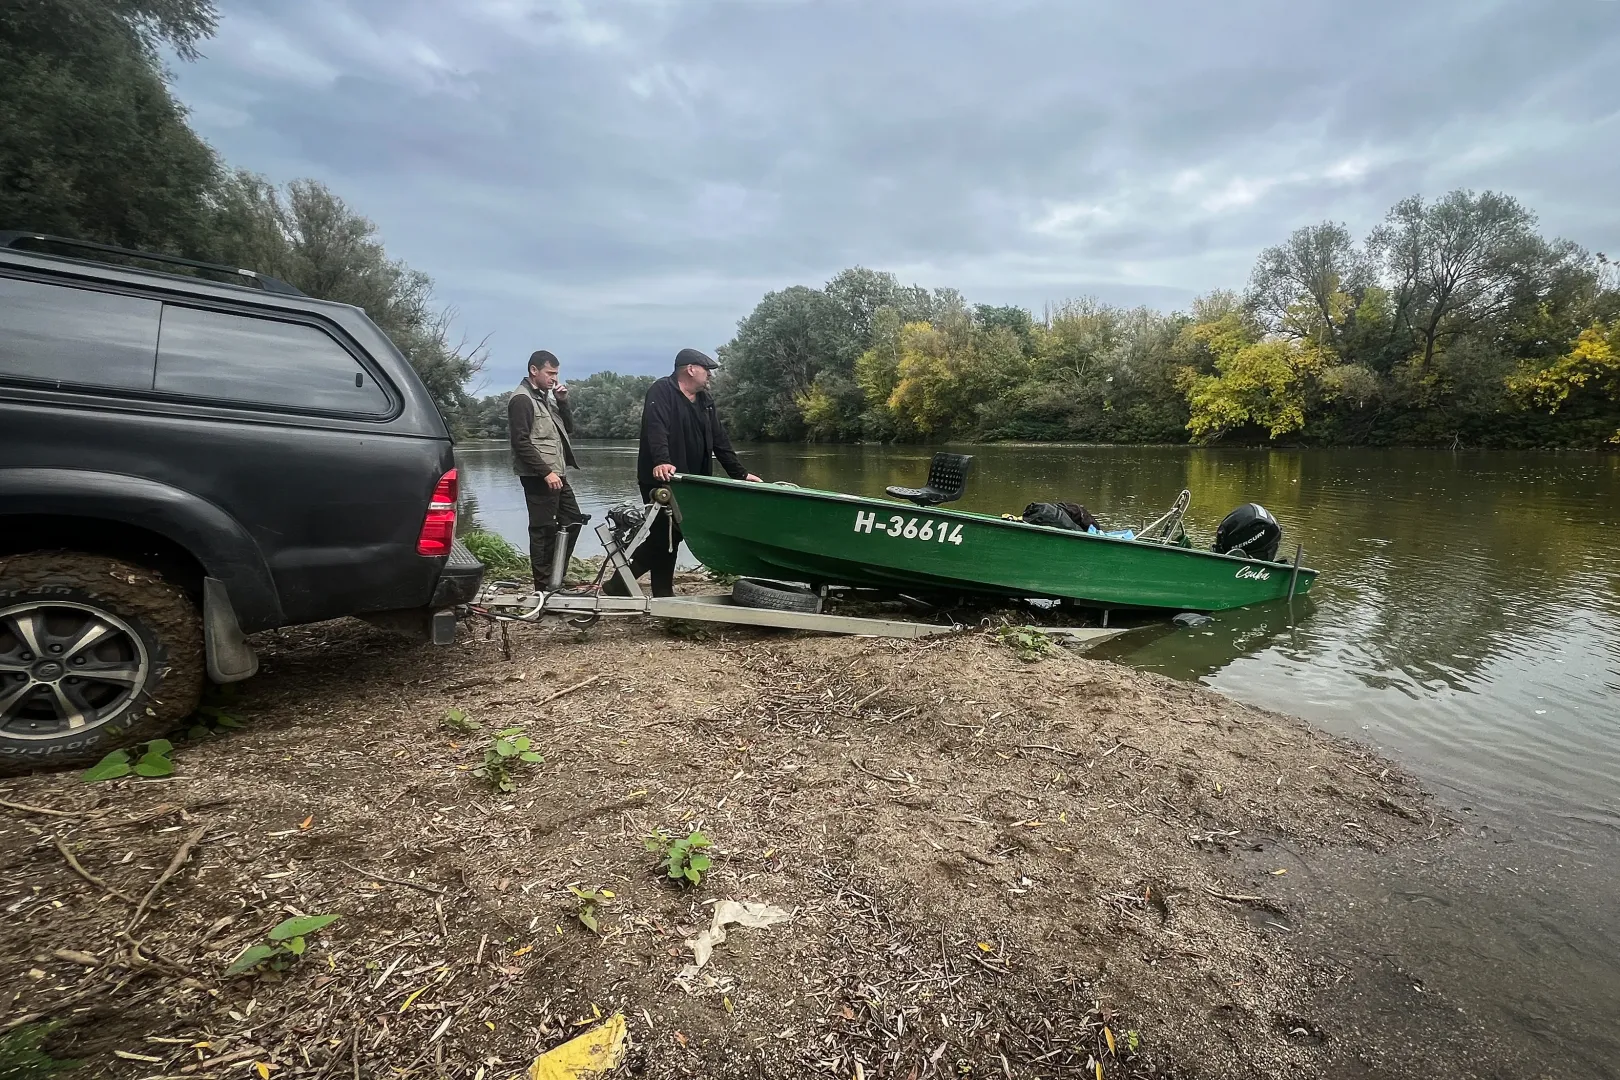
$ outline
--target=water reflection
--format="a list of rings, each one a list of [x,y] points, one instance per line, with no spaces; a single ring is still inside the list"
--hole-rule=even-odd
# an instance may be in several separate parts
[[[1316,602],[1306,595],[1292,602],[1280,601],[1210,614],[1208,623],[1182,627],[1164,618],[1141,624],[1122,637],[1097,645],[1090,655],[1123,663],[1185,681],[1208,681],[1239,659],[1253,657],[1273,648],[1300,655],[1304,630],[1316,610]]]
[[[977,458],[961,508],[991,513],[1018,512],[1030,500],[1080,501],[1110,525],[1138,525],[1162,512],[1184,486],[1194,493],[1188,528],[1206,543],[1222,515],[1243,502],[1260,501],[1285,528],[1284,550],[1303,543],[1308,564],[1324,571],[1312,595],[1314,610],[1289,619],[1285,605],[1225,613],[1208,627],[1142,632],[1108,647],[1112,659],[1217,688],[1384,746],[1480,804],[1551,822],[1581,821],[1620,833],[1615,784],[1620,762],[1620,459],[1614,455],[1347,450],[1305,452],[1000,445],[963,448]],[[740,448],[747,465],[768,479],[880,497],[886,485],[921,483],[931,454],[928,448],[763,445]],[[485,524],[521,544],[525,527],[522,497],[504,447],[464,447],[461,466]],[[633,443],[581,446],[582,469],[571,477],[585,511],[595,514],[635,494]],[[599,550],[588,534],[581,551]]]

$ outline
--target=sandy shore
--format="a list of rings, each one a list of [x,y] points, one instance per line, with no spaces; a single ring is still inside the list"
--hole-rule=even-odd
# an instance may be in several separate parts
[[[1335,924],[1324,920],[1336,860],[1407,865],[1447,841],[1452,826],[1405,775],[1367,750],[1209,692],[1063,652],[1029,664],[985,633],[916,644],[757,632],[675,636],[643,624],[511,631],[512,660],[477,626],[449,649],[419,648],[357,623],[340,622],[262,637],[263,670],[228,707],[244,728],[177,748],[174,779],[84,786],[72,773],[0,781],[0,984],[3,1024],[56,1022],[44,1045],[106,1076],[271,1077],[509,1077],[601,1016],[624,1013],[633,1043],[626,1072],[649,1077],[1494,1076],[1501,1049],[1454,1010],[1383,1009],[1387,977],[1335,958]],[[289,914],[342,914],[283,976],[222,979],[224,967]],[[768,902],[794,913],[785,925],[734,932],[688,988],[676,980],[715,900]],[[680,889],[654,872],[645,836],[698,829],[714,841],[716,863],[697,889]],[[494,731],[521,725],[545,758],[503,795],[475,774]],[[129,934],[133,913],[188,839],[196,844]],[[573,889],[600,891],[599,933],[582,926]],[[452,708],[478,726],[471,734],[441,726]]]

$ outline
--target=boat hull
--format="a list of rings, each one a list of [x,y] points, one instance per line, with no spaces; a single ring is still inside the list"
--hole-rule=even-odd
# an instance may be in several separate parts
[[[1060,530],[976,514],[799,488],[678,474],[672,486],[690,551],[707,567],[725,573],[809,583],[1028,598],[1069,599],[1101,607],[1205,611],[1224,610],[1287,597],[1293,566]],[[1309,592],[1317,572],[1301,568],[1295,583],[1295,595]]]

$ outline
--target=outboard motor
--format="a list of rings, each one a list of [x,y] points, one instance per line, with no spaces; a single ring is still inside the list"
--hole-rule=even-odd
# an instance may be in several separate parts
[[[1226,516],[1219,525],[1212,550],[1218,554],[1232,554],[1265,561],[1275,561],[1281,540],[1281,528],[1273,516],[1262,505],[1251,503],[1239,507]]]

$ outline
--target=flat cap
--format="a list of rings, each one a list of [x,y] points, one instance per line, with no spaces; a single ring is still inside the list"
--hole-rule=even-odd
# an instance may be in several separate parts
[[[698,365],[712,370],[720,367],[719,362],[701,351],[691,348],[684,348],[677,353],[674,366],[678,369],[690,365]]]

